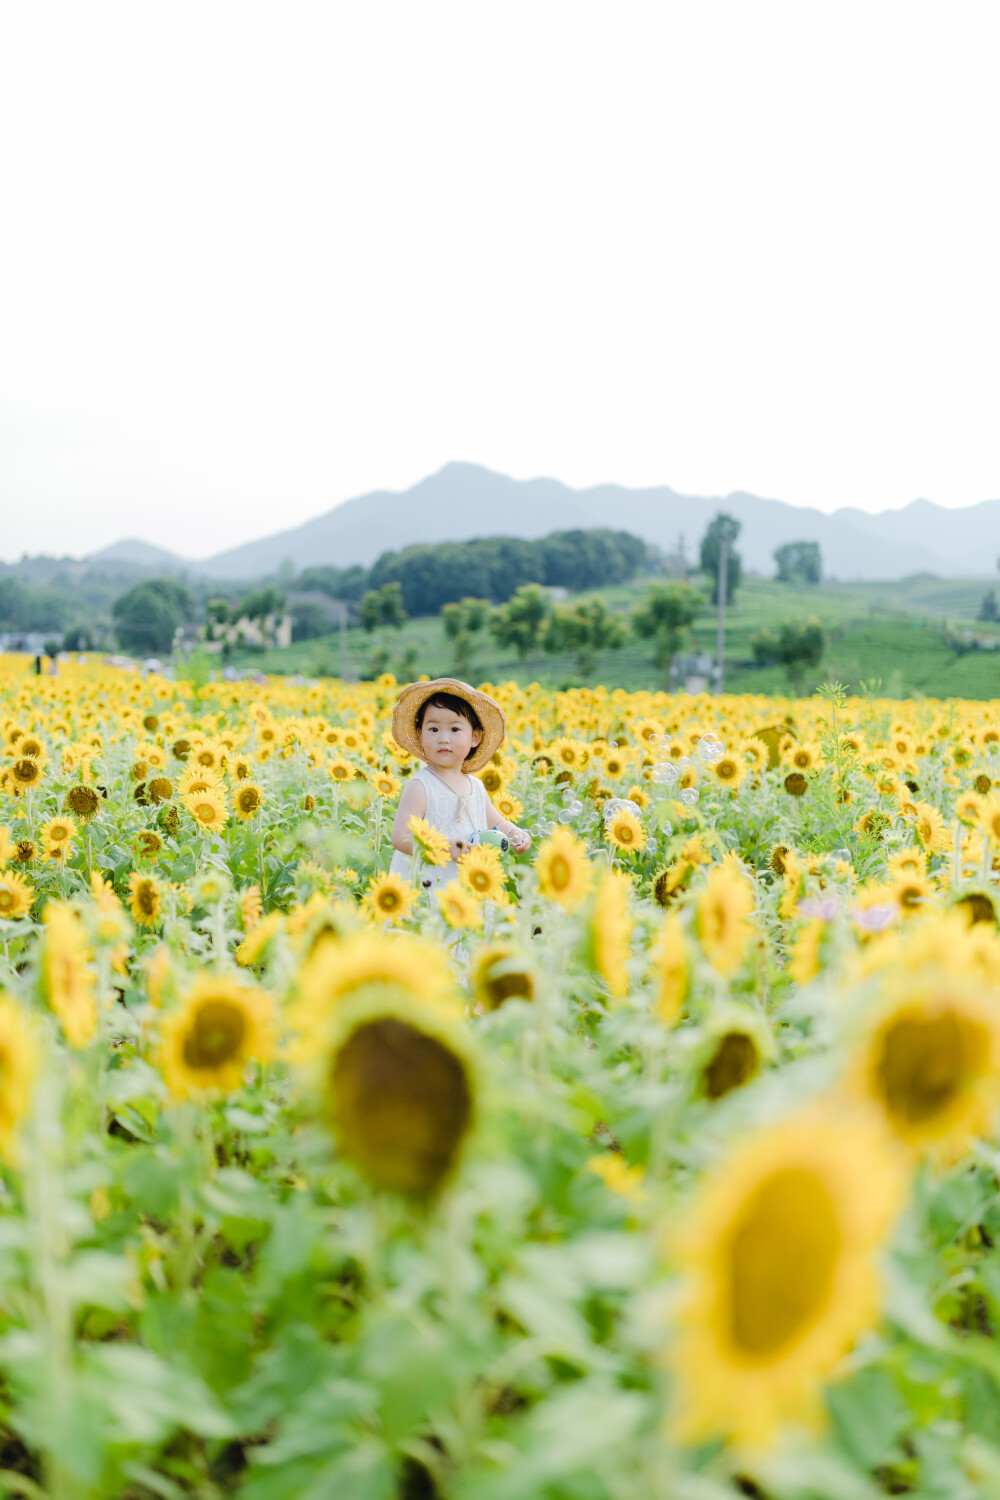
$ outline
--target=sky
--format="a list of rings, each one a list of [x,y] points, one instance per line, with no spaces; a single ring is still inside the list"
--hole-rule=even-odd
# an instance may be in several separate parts
[[[607,482],[721,496],[737,489],[816,507],[897,508],[922,495],[950,508],[1000,496],[1000,276],[997,272],[1000,6],[938,3],[619,0],[382,3],[174,0],[168,5],[0,0],[0,555],[83,553],[133,535],[196,558],[297,523],[371,489],[404,489],[453,459],[477,462],[520,478],[548,475],[578,487]]]

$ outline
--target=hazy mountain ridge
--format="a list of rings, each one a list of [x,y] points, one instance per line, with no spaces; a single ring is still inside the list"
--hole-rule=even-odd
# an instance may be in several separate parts
[[[766,574],[774,573],[773,549],[791,540],[819,541],[826,575],[841,579],[892,579],[927,571],[946,577],[990,576],[1000,549],[1000,499],[948,510],[922,498],[899,510],[870,514],[848,506],[829,513],[740,492],[721,497],[682,495],[665,486],[634,490],[608,483],[577,491],[549,477],[520,481],[473,464],[452,463],[403,492],[377,491],[349,500],[300,525],[193,562],[132,538],[93,554],[94,560],[130,562],[224,579],[251,579],[276,572],[286,560],[295,566],[371,564],[381,552],[411,544],[503,534],[535,538],[556,530],[604,525],[631,531],[666,551],[674,551],[682,533],[689,559],[694,561],[705,528],[716,511],[726,510],[743,522],[739,545],[746,569]]]

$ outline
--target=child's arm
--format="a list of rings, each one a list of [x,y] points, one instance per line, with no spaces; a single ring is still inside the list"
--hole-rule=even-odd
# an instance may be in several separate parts
[[[532,840],[530,832],[510,822],[502,817],[493,806],[491,801],[487,798],[487,826],[491,829],[497,829],[506,835],[516,852],[523,853],[531,846]]]
[[[407,855],[413,854],[413,841],[408,828],[411,817],[423,818],[427,805],[426,789],[422,783],[414,778],[408,781],[401,794],[391,830],[391,841],[393,848]]]

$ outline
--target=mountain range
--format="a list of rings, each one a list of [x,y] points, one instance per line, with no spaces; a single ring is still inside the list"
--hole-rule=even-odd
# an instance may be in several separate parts
[[[738,491],[723,497],[687,496],[663,486],[635,490],[607,483],[578,491],[550,478],[517,480],[474,464],[454,462],[403,492],[377,491],[343,502],[313,520],[199,560],[187,559],[137,539],[122,540],[91,555],[88,562],[127,563],[159,571],[184,571],[222,580],[246,581],[271,575],[290,562],[296,570],[317,565],[371,564],[383,551],[417,543],[500,535],[535,538],[556,530],[605,526],[632,532],[668,552],[676,552],[681,539],[689,560],[696,560],[700,540],[711,518],[722,509],[743,523],[738,545],[745,569],[764,574],[774,573],[773,550],[788,541],[818,541],[825,576],[844,580],[889,580],[927,571],[943,577],[990,577],[1000,550],[1000,499],[949,510],[923,498],[902,508],[871,513],[847,506],[828,513]]]

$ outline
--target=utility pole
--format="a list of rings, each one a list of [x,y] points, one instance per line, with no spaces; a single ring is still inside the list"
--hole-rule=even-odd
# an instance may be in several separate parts
[[[719,562],[717,578],[717,650],[716,673],[716,693],[722,695],[724,688],[725,614],[727,591],[728,536],[723,528],[720,538]]]

